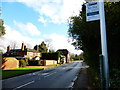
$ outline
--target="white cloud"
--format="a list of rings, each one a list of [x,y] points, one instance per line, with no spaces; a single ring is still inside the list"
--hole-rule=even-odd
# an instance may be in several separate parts
[[[47,38],[46,39],[50,40],[50,44],[54,47],[51,47],[55,49],[55,50],[62,49],[68,49],[69,52],[70,50],[70,52],[75,54],[79,54],[83,51],[79,50],[75,50],[74,46],[70,44],[72,43],[70,41],[68,44],[68,38],[64,36],[60,35],[54,33],[54,34],[49,35],[45,35],[43,36]]]
[[[51,48],[55,50],[62,49],[68,49],[71,53],[78,54],[79,54],[83,51],[79,50],[75,50],[74,46],[71,45],[71,41],[69,44],[68,42],[68,38],[64,36],[56,34],[55,33],[50,35],[43,35],[45,39],[36,39],[28,37],[27,37],[23,35],[18,31],[14,29],[7,25],[5,25],[6,30],[6,34],[1,38],[0,39],[1,43],[0,44],[0,49],[2,49],[6,52],[8,44],[9,45],[11,45],[11,42],[15,42],[13,41],[17,42],[18,46],[18,48],[21,48],[21,43],[23,42],[28,46],[26,47],[33,48],[36,44],[39,45],[42,41],[49,40],[50,40],[50,43],[52,47]]]
[[[41,16],[40,16],[38,20],[40,22],[44,24],[45,27],[46,25],[47,20],[45,20],[45,18]]]
[[[21,33],[28,34],[28,33],[33,36],[38,35],[40,35],[40,31],[38,29],[34,24],[30,23],[25,24],[14,21],[14,24],[23,32]]]
[[[1,38],[0,39],[1,43],[0,44],[0,49],[2,49],[5,53],[7,49],[8,44],[9,45],[11,45],[12,42],[17,42],[18,46],[18,48],[21,48],[22,41],[23,42],[30,48],[32,48],[37,44],[42,41],[44,41],[42,39],[38,39],[38,40],[25,36],[24,36],[18,31],[14,29],[7,25],[4,25],[6,30],[6,34]]]
[[[53,23],[65,23],[69,17],[76,15],[79,15],[79,11],[80,11],[82,6],[81,5],[83,4],[84,0],[17,0],[15,1],[20,2],[28,6],[29,7],[33,8],[33,9],[39,13],[40,17],[41,20],[41,16],[44,16],[49,18],[49,20],[46,20]]]

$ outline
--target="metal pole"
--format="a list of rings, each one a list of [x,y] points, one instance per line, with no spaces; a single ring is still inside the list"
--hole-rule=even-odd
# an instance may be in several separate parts
[[[99,55],[100,61],[100,73],[101,85],[101,90],[104,90],[105,88],[105,76],[104,72],[103,59],[103,55],[101,55],[103,54]]]
[[[106,27],[105,20],[104,7],[104,0],[100,0],[99,3],[100,19],[100,23],[101,31],[101,39],[102,53],[104,61],[103,64],[104,62],[104,66],[105,80],[105,87],[108,88],[109,88],[109,74],[108,61],[107,47],[106,33]]]

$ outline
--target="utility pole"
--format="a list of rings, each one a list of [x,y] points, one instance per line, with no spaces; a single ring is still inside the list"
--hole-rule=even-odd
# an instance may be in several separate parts
[[[106,89],[109,88],[109,72],[108,59],[107,47],[107,43],[106,32],[106,27],[105,18],[104,5],[104,0],[100,0],[99,2],[99,6],[100,18],[100,25],[101,31],[100,29],[101,33],[101,43],[102,51],[103,59],[104,73],[105,83],[105,87]]]

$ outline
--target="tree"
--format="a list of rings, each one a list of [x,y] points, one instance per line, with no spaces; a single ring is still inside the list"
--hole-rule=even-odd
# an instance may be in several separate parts
[[[55,52],[54,48],[52,44],[52,40],[50,39],[48,39],[45,41],[48,49],[48,52]]]
[[[17,41],[12,40],[11,39],[10,44],[11,49],[15,49],[18,48],[18,44]]]
[[[85,52],[84,54],[85,58],[90,60],[91,63],[91,61],[98,63],[95,61],[99,59],[99,57],[98,57],[101,52],[101,48],[100,33],[100,22],[98,21],[90,22],[86,22],[86,16],[85,5],[82,6],[82,11],[81,11],[79,16],[71,17],[69,24],[69,36],[73,38],[74,39],[76,40],[73,43],[73,44],[76,48],[77,49],[81,49]],[[119,43],[120,37],[120,28],[119,24],[120,26],[120,20],[119,22],[120,16],[120,9],[119,11],[120,6],[120,2],[115,2],[117,3],[111,2],[113,3],[105,3],[105,13],[106,21],[107,31],[108,47],[109,53],[109,57],[114,58],[114,59],[117,58],[117,62],[119,58],[117,57],[119,56],[118,54],[120,50],[119,48],[120,42]],[[115,55],[115,57],[111,57],[114,55]],[[116,61],[115,59],[114,62]],[[94,65],[96,66],[95,63]]]
[[[34,49],[42,53],[44,53],[48,51],[46,44],[45,44],[43,40],[42,43],[39,45],[34,46]]]
[[[4,35],[5,33],[5,27],[3,26],[4,22],[1,18],[0,20],[0,37]]]
[[[0,37],[4,35],[5,33],[5,27],[3,26],[4,24],[4,22],[1,18],[0,21]],[[0,9],[0,17],[1,15],[1,7]],[[0,50],[1,53],[3,51],[1,50]],[[1,47],[1,42],[0,45]]]
[[[4,22],[1,18],[0,21],[0,37],[4,35],[5,33],[5,27],[3,26],[4,24]],[[1,8],[0,7],[0,12],[1,12]],[[0,14],[1,17],[1,13]]]
[[[99,54],[101,54],[101,46],[100,29],[100,22],[98,21],[86,22],[86,9],[85,5],[82,6],[82,10],[79,15],[80,16],[71,17],[69,23],[69,29],[68,31],[69,35],[73,40],[74,41],[73,44],[76,48],[77,49],[82,49],[84,52],[83,56],[88,65],[96,70],[96,72],[99,72]],[[113,2],[105,3],[105,8],[106,26],[107,36],[108,50],[108,54],[110,70],[111,73],[113,68],[119,68],[120,70],[120,60],[119,55],[120,47],[119,49],[120,44],[119,39],[120,41],[120,9],[119,11],[120,5],[120,1],[118,2]],[[113,75],[112,72],[111,75]]]

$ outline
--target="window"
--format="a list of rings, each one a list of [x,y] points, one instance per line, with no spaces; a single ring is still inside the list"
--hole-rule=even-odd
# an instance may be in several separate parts
[[[30,52],[30,55],[33,55],[33,52]]]
[[[40,56],[40,53],[38,53],[38,56]]]

